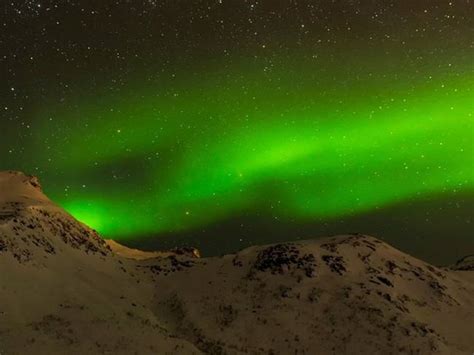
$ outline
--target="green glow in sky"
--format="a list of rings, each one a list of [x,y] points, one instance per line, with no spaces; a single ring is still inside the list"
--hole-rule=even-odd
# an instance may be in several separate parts
[[[71,185],[52,188],[50,195],[75,216],[107,236],[122,238],[196,228],[239,214],[274,216],[279,219],[308,220],[316,218],[332,218],[361,213],[440,193],[474,189],[473,110],[472,75],[450,75],[439,70],[433,77],[426,72],[415,78],[377,68],[374,76],[366,66],[348,76],[334,68],[329,71],[304,63],[287,71],[284,65],[269,73],[233,69],[228,75],[203,73],[165,82],[162,87],[144,84],[139,90],[134,83],[121,94],[80,97],[74,109],[56,109],[42,112],[43,126],[59,124],[63,135],[48,143],[51,147],[49,156],[61,173],[61,181],[71,181]],[[68,118],[65,125],[48,119],[54,115]]]

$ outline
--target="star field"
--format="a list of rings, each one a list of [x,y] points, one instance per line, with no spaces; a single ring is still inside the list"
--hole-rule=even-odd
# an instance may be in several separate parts
[[[453,247],[446,259],[473,251],[472,228],[474,169],[472,4],[468,1],[272,1],[63,1],[9,1],[1,6],[0,169],[20,170],[40,176],[47,194],[77,218],[99,230],[104,236],[151,248],[188,244],[202,248],[204,253],[217,254],[257,243],[355,231],[375,234],[436,262],[440,249],[448,240]]]

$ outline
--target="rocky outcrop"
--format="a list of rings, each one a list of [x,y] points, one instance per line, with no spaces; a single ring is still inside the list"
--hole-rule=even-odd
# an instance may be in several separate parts
[[[474,255],[468,255],[459,260],[453,265],[450,267],[452,270],[461,271],[474,271]]]

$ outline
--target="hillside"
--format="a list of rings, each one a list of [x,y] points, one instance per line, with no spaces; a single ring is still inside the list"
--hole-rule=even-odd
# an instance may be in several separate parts
[[[45,196],[37,179],[16,172],[2,172],[0,176],[0,351],[2,355],[31,353],[38,354],[369,354],[471,354],[474,350],[474,299],[474,281],[470,256],[450,268],[438,268],[408,255],[373,237],[362,235],[345,235],[305,241],[252,247],[231,255],[201,259],[195,250],[178,250],[163,252],[144,252],[127,248],[113,241],[103,241],[96,232],[77,221]]]

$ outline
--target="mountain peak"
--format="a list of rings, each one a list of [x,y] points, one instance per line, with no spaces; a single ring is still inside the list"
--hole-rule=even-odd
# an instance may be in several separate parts
[[[42,260],[53,255],[63,254],[67,255],[73,250],[81,250],[87,253],[97,253],[101,255],[109,254],[110,250],[94,230],[75,219],[65,211],[50,200],[42,191],[41,186],[37,178],[20,172],[12,171],[0,172],[0,243],[3,252],[9,252],[12,257],[21,263],[32,262],[38,263],[38,259]]]
[[[27,202],[32,203],[36,202],[42,204],[51,202],[44,194],[39,180],[36,176],[24,174],[23,172],[13,171],[5,171],[0,173],[0,204],[10,202],[26,203]]]

